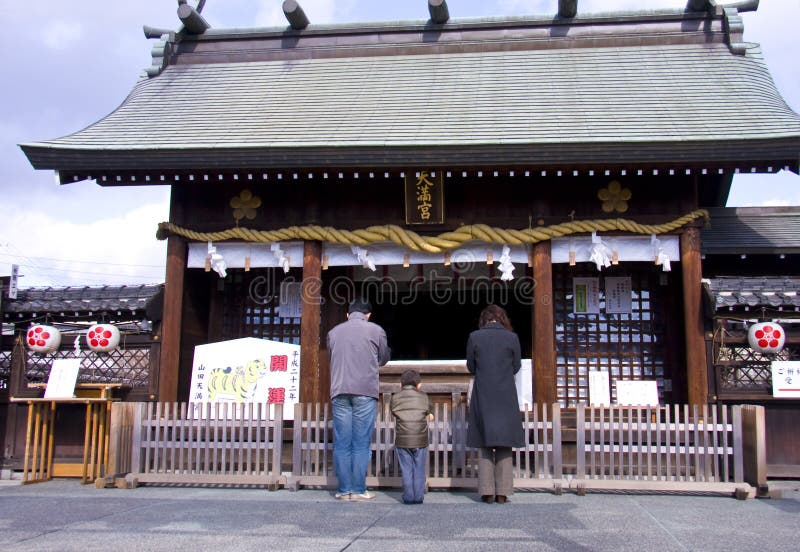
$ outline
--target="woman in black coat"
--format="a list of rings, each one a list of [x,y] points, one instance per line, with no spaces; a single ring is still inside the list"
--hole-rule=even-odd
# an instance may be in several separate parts
[[[475,375],[469,408],[469,422],[467,434],[467,445],[480,450],[478,468],[478,489],[483,501],[504,503],[513,491],[512,447],[522,447],[524,439],[514,377],[521,367],[521,352],[518,336],[513,332],[505,309],[495,305],[489,305],[481,312],[478,329],[470,334],[467,345],[466,358],[468,370]]]

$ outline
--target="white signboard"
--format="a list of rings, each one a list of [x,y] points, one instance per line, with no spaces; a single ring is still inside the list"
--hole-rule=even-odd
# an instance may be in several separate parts
[[[202,345],[195,347],[189,402],[195,405],[196,412],[199,405],[205,403],[230,403],[235,404],[252,403],[283,404],[283,419],[293,420],[294,404],[299,401],[300,379],[300,346],[274,341],[252,338],[243,338],[234,340]]]
[[[611,404],[610,395],[610,390],[609,373],[606,371],[591,371],[588,373],[589,377],[589,393],[590,405],[597,406],[608,406]]]
[[[606,277],[604,281],[605,285],[605,295],[606,313],[631,313],[632,295],[631,277]]]
[[[617,405],[634,406],[659,406],[657,382],[650,380],[646,381],[636,380],[617,380],[616,384],[617,396]]]
[[[11,269],[11,275],[8,292],[8,299],[17,299],[18,293],[18,284],[19,270],[19,266],[14,264]]]
[[[796,398],[800,397],[800,361],[774,361],[771,363],[772,377],[773,396],[777,397]]]
[[[521,359],[521,369],[515,374],[515,381],[517,392],[520,411],[524,411],[533,407],[532,380],[532,359]]]
[[[73,359],[58,359],[54,360],[52,366],[45,391],[44,398],[73,398],[76,382],[80,367],[81,359],[75,358]]]
[[[599,278],[595,277],[577,277],[573,279],[573,313],[578,314],[600,313],[599,303]]]

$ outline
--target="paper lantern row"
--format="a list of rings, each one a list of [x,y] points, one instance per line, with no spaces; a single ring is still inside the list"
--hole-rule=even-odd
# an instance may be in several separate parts
[[[61,332],[53,326],[37,324],[30,327],[26,335],[26,342],[29,349],[35,352],[44,354],[56,352],[59,348],[61,343]],[[97,324],[90,327],[85,337],[88,348],[96,352],[108,352],[118,347],[120,340],[120,331],[116,326],[109,324]]]
[[[27,333],[26,342],[29,349],[38,353],[51,353],[57,351],[61,343],[61,334],[59,330],[52,326],[36,324],[30,327]]]
[[[774,322],[761,322],[753,325],[748,329],[748,342],[751,348],[756,351],[762,353],[778,353],[783,349],[785,342],[785,333],[782,327],[778,324]]]

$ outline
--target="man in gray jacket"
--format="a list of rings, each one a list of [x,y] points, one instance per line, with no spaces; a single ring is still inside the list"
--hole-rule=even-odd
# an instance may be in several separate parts
[[[331,395],[333,411],[334,439],[334,467],[338,482],[336,498],[344,500],[371,500],[375,495],[366,490],[366,475],[371,456],[370,444],[373,432],[379,388],[378,367],[386,364],[390,357],[386,334],[380,326],[369,321],[371,314],[371,303],[363,300],[355,300],[350,305],[346,321],[336,326],[328,333],[327,341],[330,358]]]

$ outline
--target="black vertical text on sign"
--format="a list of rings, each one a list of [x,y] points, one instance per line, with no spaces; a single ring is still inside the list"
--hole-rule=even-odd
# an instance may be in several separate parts
[[[405,214],[406,224],[432,224],[444,224],[444,202],[443,175],[442,171],[434,171],[412,170],[405,173]]]

